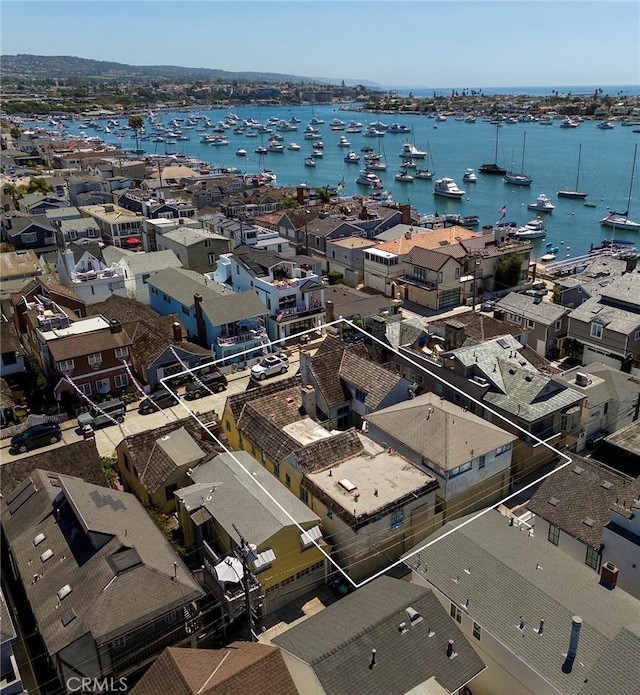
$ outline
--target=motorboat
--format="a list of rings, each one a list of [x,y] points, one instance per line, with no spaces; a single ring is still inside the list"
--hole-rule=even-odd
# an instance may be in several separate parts
[[[468,115],[464,120],[465,123],[475,123],[477,119],[478,118],[474,115]]]
[[[382,183],[379,177],[374,173],[363,168],[360,172],[356,180],[357,184],[371,188],[377,189],[382,188]]]
[[[346,137],[347,136],[341,135],[338,143],[338,147],[351,147],[351,144]]]
[[[548,252],[541,256],[540,259],[541,262],[551,262],[555,260],[557,256],[557,251],[548,251]]]
[[[312,154],[313,158],[322,158],[324,154],[322,149],[320,148],[313,147]]]
[[[314,167],[316,166],[316,162],[314,157],[311,156],[304,159],[304,166],[307,167]]]
[[[434,195],[449,198],[460,199],[465,195],[466,191],[460,189],[452,178],[448,177],[444,177],[435,181],[434,186]]]
[[[366,130],[362,134],[366,137],[382,137],[385,135],[386,131],[378,129],[371,125],[366,128]]]
[[[566,117],[561,121],[560,126],[562,128],[575,128],[579,127],[580,123],[580,122],[569,117]]]
[[[399,155],[400,157],[414,159],[423,159],[427,156],[427,152],[419,150],[416,146],[411,143],[404,143],[401,151]]]
[[[469,183],[476,183],[477,181],[477,176],[474,170],[475,169],[470,168],[465,171],[465,172],[462,177],[464,182]]]
[[[510,234],[518,239],[533,239],[544,238],[546,235],[546,229],[543,220],[539,218],[535,218],[513,232]]]
[[[334,118],[330,123],[330,129],[333,130],[337,131],[344,130],[346,126],[345,122],[337,118]]]
[[[260,146],[254,150],[254,154],[255,153],[259,155],[264,155],[268,154],[269,150],[265,147],[264,146]]]
[[[375,160],[377,161],[366,162],[366,168],[371,171],[387,171],[387,164],[381,160]]]
[[[411,183],[414,181],[414,177],[407,171],[400,171],[393,176],[396,181],[403,182]]]
[[[413,170],[418,168],[418,162],[412,159],[405,159],[407,160],[403,160],[401,164],[401,168],[407,169],[411,169]]]
[[[324,144],[322,140],[319,140],[313,144],[313,147],[319,149],[324,149]]]
[[[387,133],[411,133],[411,128],[403,124],[396,123],[392,123],[389,127]]]
[[[466,228],[473,228],[479,224],[479,215],[468,215],[460,217],[459,224]]]
[[[240,148],[236,150],[236,155],[242,157],[246,157],[247,155],[247,150],[242,148]]]
[[[603,121],[599,123],[598,122],[597,128],[600,129],[614,129],[614,124],[609,121]]]
[[[278,141],[271,141],[268,146],[268,152],[273,153],[280,153],[284,152],[284,146]]]
[[[541,194],[537,197],[536,201],[528,204],[527,207],[530,210],[541,212],[551,213],[556,207],[545,194]]]
[[[359,163],[360,159],[359,155],[355,152],[353,151],[349,151],[347,155],[344,158],[344,162],[347,163]]]
[[[427,169],[416,169],[413,174],[414,178],[418,179],[431,180],[433,177],[433,172]]]
[[[292,142],[288,144],[287,149],[291,151],[299,151],[301,148],[302,147],[298,144],[294,142]]]

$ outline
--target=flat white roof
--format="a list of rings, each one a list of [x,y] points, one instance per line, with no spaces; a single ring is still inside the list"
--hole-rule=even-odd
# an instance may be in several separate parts
[[[110,324],[102,316],[97,316],[79,320],[72,323],[67,328],[59,328],[49,331],[40,331],[43,336],[47,341],[70,336],[83,334],[110,327]]]
[[[397,257],[397,254],[382,250],[374,248],[370,248],[366,250],[366,254],[367,253],[378,256],[382,258],[390,258]]]
[[[282,428],[283,431],[297,441],[303,446],[313,443],[322,439],[330,438],[333,434],[307,416]]]

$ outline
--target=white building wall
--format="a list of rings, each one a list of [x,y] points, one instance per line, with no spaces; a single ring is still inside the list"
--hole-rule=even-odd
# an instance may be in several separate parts
[[[631,539],[625,537],[609,526],[604,526],[602,540],[604,547],[602,561],[613,563],[619,570],[617,582],[617,586],[640,600],[640,546]],[[640,539],[640,509],[635,509],[635,513],[632,519],[627,519],[612,512],[612,520]]]
[[[579,563],[586,564],[587,545],[581,541],[561,530],[559,533],[558,545],[557,547]],[[546,520],[539,517],[535,518],[534,532],[536,536],[544,539],[548,539],[550,523]]]

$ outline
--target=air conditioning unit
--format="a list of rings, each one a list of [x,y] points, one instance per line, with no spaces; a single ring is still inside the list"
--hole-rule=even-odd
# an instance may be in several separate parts
[[[579,386],[584,387],[588,386],[589,380],[588,381],[588,376],[586,373],[578,372],[576,375],[575,383]]]

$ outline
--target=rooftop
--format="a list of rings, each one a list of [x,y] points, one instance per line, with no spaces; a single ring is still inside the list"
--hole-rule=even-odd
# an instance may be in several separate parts
[[[36,276],[42,274],[42,269],[39,264],[36,254],[31,250],[26,251],[10,252],[0,253],[0,280],[4,281],[15,278]]]
[[[548,301],[544,301],[537,297],[515,292],[511,292],[496,303],[495,310],[502,310],[547,326],[553,325],[557,321],[561,319],[569,313],[569,308]]]

